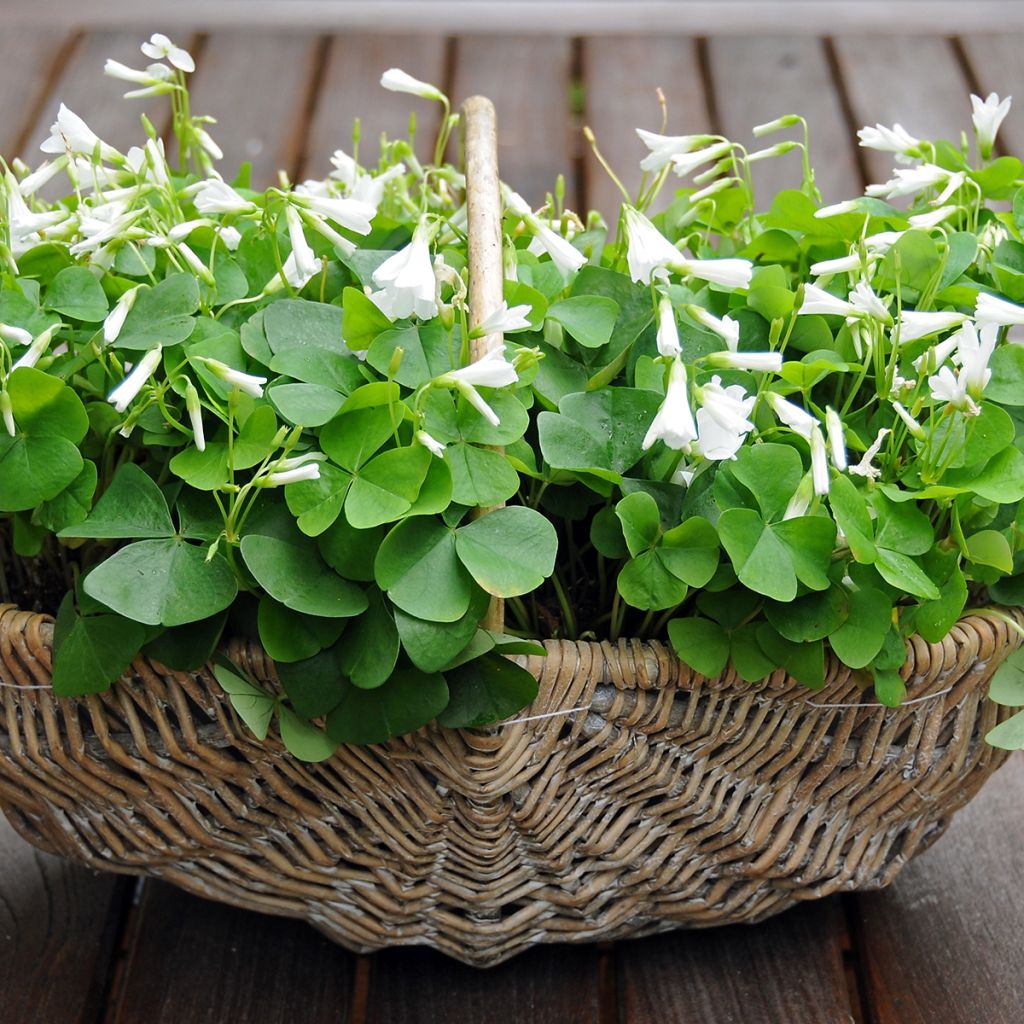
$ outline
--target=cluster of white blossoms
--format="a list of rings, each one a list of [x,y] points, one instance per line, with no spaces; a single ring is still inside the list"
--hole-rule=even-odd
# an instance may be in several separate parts
[[[828,407],[820,418],[776,392],[760,387],[755,396],[736,383],[724,388],[716,375],[700,387],[692,382],[683,361],[675,309],[665,289],[673,275],[710,284],[726,291],[742,291],[750,285],[752,266],[746,259],[688,259],[640,210],[626,204],[623,219],[628,243],[627,262],[631,279],[655,288],[658,352],[669,365],[666,396],[644,439],[645,451],[658,441],[684,454],[673,480],[688,485],[705,461],[731,459],[756,429],[751,415],[758,400],[767,403],[780,427],[800,435],[810,447],[811,469],[786,516],[804,514],[811,494],[824,495],[830,491],[830,469],[877,479],[880,472],[873,462],[891,429],[881,429],[858,463],[849,464],[842,416]],[[983,391],[992,376],[989,364],[1003,326],[1024,326],[1024,307],[982,292],[973,317],[955,310],[895,309],[893,296],[877,294],[873,286],[876,268],[905,231],[888,231],[862,237],[846,256],[820,261],[810,268],[818,283],[805,283],[797,314],[843,317],[858,358],[868,364],[879,345],[898,355],[902,346],[946,334],[912,362],[918,379],[900,376],[898,359],[883,363],[883,378],[876,380],[880,395],[915,439],[928,436],[917,418],[930,401],[939,412],[978,416]],[[888,183],[867,187],[868,197],[924,196],[930,209],[907,218],[911,229],[930,231],[965,213],[978,197],[966,173],[937,166],[932,144],[916,138],[898,125],[866,127],[859,134],[861,145],[894,154],[901,165]],[[736,162],[731,145],[714,135],[668,136],[637,130],[649,152],[640,163],[643,171],[663,175],[670,169],[683,176],[708,162],[718,161],[704,176],[714,178]],[[727,367],[775,375],[783,368],[780,352],[739,352],[739,323],[728,315],[720,317],[693,303],[683,310],[690,321],[719,336],[726,348],[696,360],[697,371]],[[992,94],[986,100],[971,96],[977,149],[983,161],[991,156],[998,129],[1011,103]],[[817,210],[818,219],[854,213],[870,216],[856,199]],[[800,120],[791,116],[759,127],[754,134],[763,134]],[[827,289],[831,279],[845,274],[849,283],[840,295]],[[690,209],[709,198],[706,190],[689,194]],[[1005,236],[1005,228],[981,243],[992,250]],[[780,146],[762,155],[777,155]]]

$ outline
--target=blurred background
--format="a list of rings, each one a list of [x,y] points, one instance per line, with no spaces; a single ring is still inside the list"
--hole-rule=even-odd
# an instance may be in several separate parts
[[[34,161],[62,99],[119,149],[140,139],[139,113],[145,111],[160,129],[168,128],[167,103],[122,101],[123,85],[101,75],[105,57],[143,67],[138,44],[153,31],[163,31],[196,54],[192,109],[221,119],[212,132],[225,151],[224,175],[230,177],[241,160],[252,161],[254,184],[269,183],[281,168],[293,178],[326,175],[334,148],[351,148],[352,118],[361,117],[363,162],[374,159],[380,132],[403,136],[415,108],[423,147],[428,148],[440,115],[438,106],[382,91],[377,84],[382,70],[394,65],[444,88],[456,103],[476,91],[490,95],[499,107],[501,175],[532,203],[540,204],[560,172],[565,175],[567,205],[611,212],[618,192],[589,150],[581,128],[590,124],[606,157],[629,187],[637,185],[642,148],[633,128],[660,129],[662,114],[654,91],[660,86],[667,100],[669,133],[715,131],[753,146],[749,127],[784,113],[802,113],[810,123],[812,155],[826,202],[859,193],[865,183],[890,176],[890,158],[855,146],[855,130],[863,124],[900,122],[915,136],[955,138],[970,125],[968,93],[1021,93],[1024,4],[1013,0],[603,0],[586,3],[561,0],[140,0],[130,5],[114,0],[2,0],[5,30],[0,38],[0,152]],[[756,184],[762,197],[801,180],[798,152],[758,166]],[[1024,152],[1024,111],[1012,111],[1002,130],[1003,151]]]

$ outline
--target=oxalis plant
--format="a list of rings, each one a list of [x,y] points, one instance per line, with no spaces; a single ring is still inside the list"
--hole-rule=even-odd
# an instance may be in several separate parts
[[[377,165],[360,163],[358,129],[326,178],[253,191],[245,168],[230,184],[215,169],[221,155],[205,118],[191,114],[186,83],[193,58],[159,34],[141,48],[154,63],[140,71],[108,60],[106,72],[135,86],[127,96],[169,95],[173,109],[174,159],[144,117],[145,144],[121,154],[62,105],[38,169],[4,164],[0,242],[0,591],[57,611],[53,689],[66,697],[105,690],[140,651],[175,670],[193,671],[209,660],[241,718],[262,739],[276,714],[281,738],[296,757],[319,761],[344,742],[378,742],[428,723],[475,727],[510,716],[535,698],[537,682],[505,654],[544,653],[536,639],[664,638],[697,673],[760,680],[780,667],[809,687],[822,687],[829,650],[888,706],[902,702],[906,637],[940,641],[967,608],[1024,601],[1023,348],[1009,335],[1024,323],[1023,164],[992,149],[1010,100],[973,98],[974,145],[919,140],[899,126],[862,129],[860,144],[892,153],[900,168],[860,199],[822,207],[800,117],[785,116],[754,131],[797,135],[754,153],[721,137],[639,132],[647,151],[639,194],[627,193],[615,229],[565,208],[560,185],[538,211],[504,187],[505,303],[472,331],[468,322],[465,178],[441,159],[457,120],[439,89],[391,69],[381,85],[442,105],[433,163],[420,163],[411,140],[383,141]],[[256,637],[275,661],[283,693],[268,692],[217,651],[227,635]],[[792,153],[802,161],[802,186],[755,206],[750,167]],[[994,699],[1024,705],[1024,663],[1017,658],[995,680]],[[1020,714],[989,734],[999,746],[1024,746]],[[478,627],[493,595],[505,599],[505,633]],[[502,332],[505,346],[471,365],[470,341]],[[661,213],[650,212],[674,174],[684,185]],[[50,202],[56,179],[71,187]]]

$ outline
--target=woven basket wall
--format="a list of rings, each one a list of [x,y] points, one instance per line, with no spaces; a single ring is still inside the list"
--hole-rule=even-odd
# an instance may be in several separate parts
[[[883,887],[913,854],[928,845],[1006,757],[982,741],[1006,711],[985,700],[986,681],[1018,641],[1016,632],[994,617],[965,617],[941,645],[912,640],[905,669],[910,699],[935,696],[894,709],[820,706],[870,701],[843,668],[831,665],[825,690],[812,693],[779,673],[757,684],[695,676],[659,643],[547,643],[548,657],[527,662],[540,679],[540,696],[525,716],[581,707],[577,713],[467,732],[430,727],[382,746],[344,748],[324,764],[309,767],[290,758],[273,736],[263,745],[252,740],[209,673],[176,674],[141,658],[108,694],[81,699],[57,699],[48,690],[51,626],[48,618],[0,605],[0,805],[22,836],[41,848],[105,869],[160,877],[198,894],[260,911],[303,918],[344,946],[361,952],[410,942],[430,945],[468,963],[490,966],[536,943],[636,936],[676,927],[757,921],[800,901],[842,890]],[[231,651],[256,677],[276,687],[273,665],[257,649],[236,644]]]

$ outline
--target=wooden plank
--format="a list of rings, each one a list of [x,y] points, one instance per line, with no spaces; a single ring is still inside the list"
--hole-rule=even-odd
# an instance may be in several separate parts
[[[406,138],[411,110],[417,114],[417,152],[421,159],[430,158],[442,115],[441,105],[385,90],[379,84],[381,73],[392,67],[398,67],[419,79],[444,88],[446,77],[446,40],[440,36],[423,37],[343,34],[332,38],[305,148],[306,157],[302,173],[323,178],[331,169],[328,159],[338,147],[351,154],[353,121],[358,117],[361,123],[360,159],[363,164],[373,166],[379,154],[379,140],[382,132],[392,139]]]
[[[846,31],[866,31],[883,24],[893,31],[927,34],[940,25],[948,32],[1003,28],[1008,31],[1024,29],[1024,6],[1017,0],[793,0],[607,0],[491,0],[487,2],[446,2],[442,0],[269,0],[173,0],[137,0],[129,6],[122,0],[75,0],[75,16],[81,23],[114,25],[135,24],[152,31],[152,25],[236,26],[242,17],[250,24],[388,32],[436,31],[536,33],[571,32],[618,35],[629,32],[673,32],[699,35],[769,33],[783,31],[788,35],[816,35]],[[48,24],[67,17],[67,0],[6,0],[4,18],[11,24]]]
[[[750,132],[753,126],[773,120],[780,115],[795,113],[807,118],[810,131],[810,150],[818,185],[827,203],[861,194],[862,184],[854,151],[855,141],[846,120],[821,40],[802,38],[746,36],[737,38],[711,39],[708,43],[708,59],[721,133],[755,151],[787,138],[801,139],[799,128],[755,139]],[[759,208],[766,208],[771,197],[782,188],[800,188],[802,173],[799,152],[793,152],[757,163],[753,170],[755,193],[760,197]]]
[[[26,844],[0,815],[0,979],[0,1018],[7,1024],[86,1024],[98,1019],[127,885],[132,883],[112,875],[101,875],[38,851]]]
[[[965,35],[960,41],[970,66],[972,74],[984,96],[993,91],[1004,97],[1011,95],[1016,98],[1015,104],[1000,129],[999,138],[1004,149],[1011,155],[1024,156],[1024,64],[1021,60],[1021,54],[1024,50],[1024,33],[1003,33],[987,35]]]
[[[25,133],[31,126],[45,97],[52,71],[63,50],[69,52],[75,41],[62,32],[51,29],[6,29],[0,35],[0,153],[6,157],[13,156]]]
[[[857,127],[865,125],[901,123],[913,136],[929,139],[942,138],[958,140],[961,129],[969,127],[969,87],[949,39],[940,37],[918,38],[900,35],[839,37],[834,40],[836,58]],[[893,155],[863,149],[864,159],[870,179],[878,183],[891,177],[894,162]]]
[[[597,1024],[609,1018],[600,1016],[599,952],[595,946],[534,949],[487,971],[461,965],[432,951],[411,949],[385,952],[374,957],[365,1024],[432,1024],[451,1021],[484,1022],[491,1024]],[[660,1014],[651,1020],[671,1020],[668,1016]]]
[[[618,945],[620,1016],[625,1022],[669,1021],[675,1024],[735,1024],[739,1022],[776,1022],[788,1024],[845,1024],[853,1019],[845,978],[842,952],[845,939],[845,928],[840,900],[832,898],[794,909],[754,927],[744,925],[684,932]]]
[[[264,916],[200,899],[158,882],[147,882],[136,928],[136,937],[119,991],[114,993],[108,1024],[257,1024],[290,1021],[306,1024],[345,1024],[350,1018],[354,956],[332,944],[303,922]]]
[[[41,112],[31,132],[23,157],[33,165],[40,161],[39,145],[48,136],[61,102],[65,103],[85,120],[98,136],[123,152],[133,145],[144,144],[146,139],[139,118],[144,112],[162,132],[169,124],[169,101],[165,96],[142,100],[124,100],[122,94],[133,88],[132,84],[110,78],[102,72],[106,58],[112,58],[135,68],[143,68],[151,60],[142,55],[139,46],[148,36],[138,31],[89,31],[81,40],[53,82]],[[192,41],[187,33],[182,36],[183,45],[190,46]]]
[[[311,33],[293,33],[277,31],[216,32],[207,39],[199,55],[191,89],[193,114],[210,114],[219,120],[209,130],[224,152],[223,174],[230,178],[242,161],[252,162],[252,184],[259,189],[276,183],[278,169],[294,174],[299,163],[308,123],[307,108],[323,55],[321,37]]]
[[[636,135],[635,129],[661,130],[662,112],[655,93],[660,86],[667,100],[669,134],[707,133],[711,127],[704,87],[700,76],[696,40],[685,36],[629,36],[618,39],[586,38],[582,44],[584,120],[593,130],[602,153],[634,199],[643,173],[638,164],[647,151]],[[583,176],[586,206],[603,212],[613,231],[622,195],[584,142]],[[676,179],[668,180],[654,209],[660,209],[671,200]]]
[[[575,210],[578,206],[577,183],[574,170],[577,147],[582,141],[572,122],[570,87],[572,68],[572,46],[569,37],[486,36],[460,37],[456,40],[452,99],[455,104],[478,92],[490,97],[497,106],[500,177],[532,205],[539,206],[548,192],[553,190],[558,173],[566,175],[566,204]]]
[[[955,819],[947,835],[903,870],[890,890],[858,896],[862,960],[866,964],[867,986],[877,1024],[979,1024],[1017,1024],[1024,1004],[1024,976],[1016,956],[1024,924],[1024,756],[1017,754]]]

